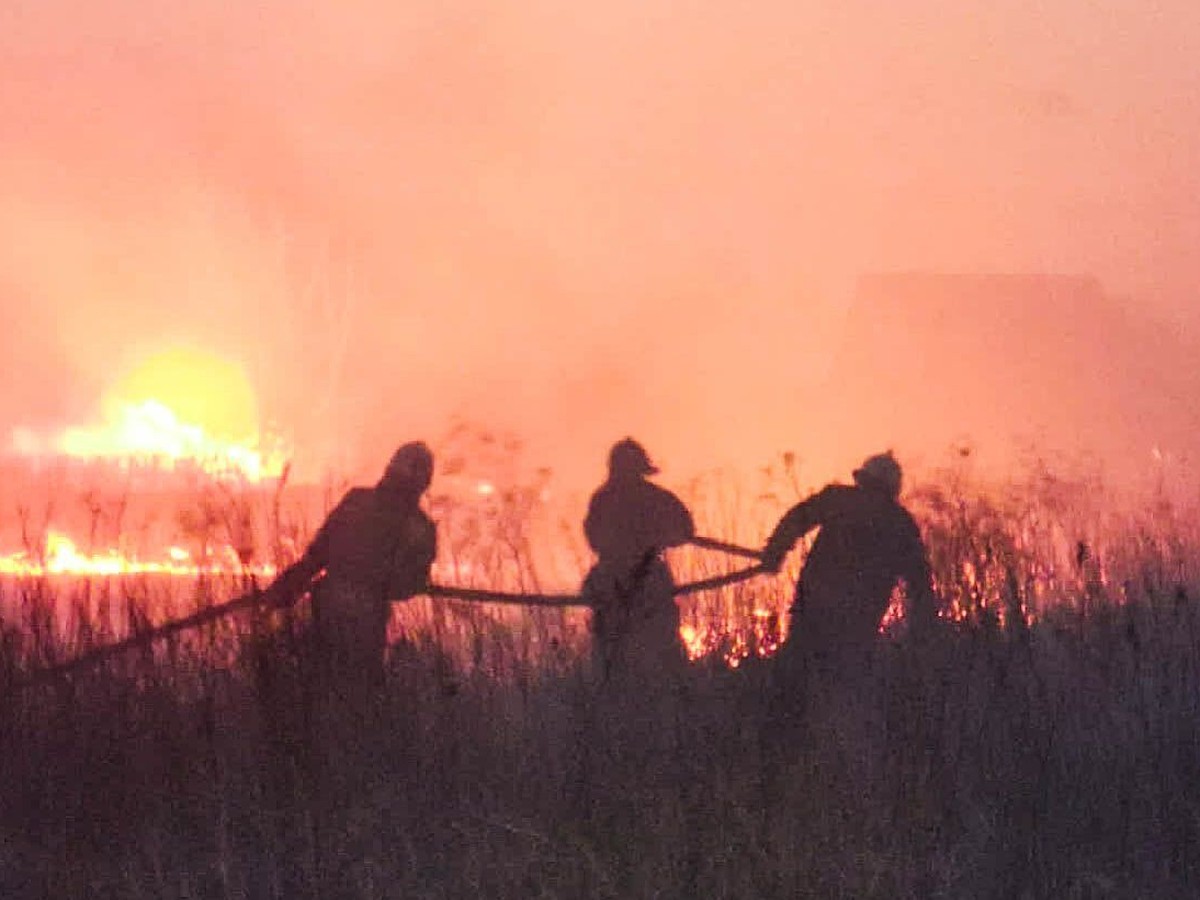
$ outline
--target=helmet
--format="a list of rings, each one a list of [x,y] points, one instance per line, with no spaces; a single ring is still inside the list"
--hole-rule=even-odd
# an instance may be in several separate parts
[[[853,475],[855,482],[861,486],[866,486],[884,489],[893,497],[897,497],[900,492],[902,474],[900,466],[890,450],[885,453],[872,456],[865,460],[859,468],[854,471]]]
[[[609,469],[610,475],[625,475],[644,476],[658,473],[659,469],[652,464],[647,453],[641,444],[631,438],[625,438],[612,446],[609,456]]]
[[[392,486],[409,486],[424,491],[431,482],[433,470],[433,456],[427,445],[419,440],[404,444],[395,451],[386,468],[380,483]]]

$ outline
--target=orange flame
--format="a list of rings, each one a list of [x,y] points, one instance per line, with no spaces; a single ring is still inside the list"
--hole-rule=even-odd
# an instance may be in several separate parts
[[[46,436],[26,428],[13,431],[11,449],[19,455],[39,459],[66,459],[101,462],[107,465],[143,467],[167,473],[182,470],[214,479],[234,479],[251,484],[282,476],[286,458],[281,444],[273,453],[262,446],[257,400],[241,365],[192,349],[171,349],[150,356],[118,380],[104,396],[99,424],[70,427]],[[165,546],[150,559],[137,559],[116,548],[97,553],[84,552],[61,530],[47,530],[44,549],[0,555],[0,574],[27,576],[63,574],[84,575],[247,573],[233,548],[224,548],[199,560],[180,547]]]
[[[788,617],[767,609],[753,609],[748,622],[736,627],[734,616],[703,623],[683,622],[677,632],[689,661],[696,661],[717,652],[725,664],[735,669],[748,657],[766,658],[775,654],[787,638],[789,626]]]
[[[254,482],[280,475],[286,459],[281,447],[274,452],[265,451],[260,434],[258,407],[252,387],[241,366],[209,353],[178,347],[151,355],[118,380],[105,395],[102,406],[102,421],[96,425],[68,428],[47,438],[25,428],[13,431],[12,448],[19,454],[38,457],[51,456],[145,464],[168,470],[183,466],[196,468],[212,477],[235,477]]]
[[[111,421],[101,428],[69,428],[63,431],[55,442],[55,450],[63,456],[80,459],[110,459],[146,462],[169,469],[186,462],[213,476],[235,475],[254,482],[279,475],[283,465],[281,454],[267,455],[251,443],[237,443],[212,437],[200,426],[184,422],[165,404],[155,399],[120,405]]]
[[[233,549],[227,546],[210,558],[199,562],[185,549],[175,546],[168,547],[160,560],[142,560],[125,556],[114,547],[94,553],[81,552],[74,541],[60,532],[48,529],[42,553],[33,555],[23,552],[0,556],[0,575],[23,577],[37,577],[49,575],[106,576],[152,574],[180,576],[194,576],[202,574],[252,574],[269,577],[276,573],[272,565],[244,566]]]

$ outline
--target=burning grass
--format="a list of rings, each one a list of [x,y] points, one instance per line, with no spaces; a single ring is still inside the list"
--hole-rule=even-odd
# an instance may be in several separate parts
[[[312,688],[304,613],[241,616],[66,678],[20,689],[30,670],[241,590],[243,576],[38,579],[4,582],[0,712],[0,888],[4,896],[429,897],[853,896],[857,897],[1192,896],[1200,873],[1194,849],[1200,842],[1200,550],[1191,515],[1163,504],[1121,516],[1087,483],[1056,480],[1041,471],[1005,492],[978,492],[964,477],[945,475],[909,497],[928,538],[945,613],[944,627],[927,645],[911,646],[897,622],[865,670],[846,680],[774,692],[769,637],[753,638],[755,624],[788,604],[787,579],[751,583],[689,604],[683,620],[713,651],[653,684],[598,686],[587,668],[585,615],[574,611],[526,611],[417,600],[398,608],[386,689],[376,698],[331,705]],[[534,532],[528,493],[497,490],[474,512],[440,497],[446,575],[496,587],[554,587],[525,550]],[[693,486],[691,504],[716,533],[752,544],[789,500],[786,463],[777,463],[747,500],[709,483]],[[686,553],[673,561],[684,578],[712,574],[714,559]],[[265,546],[280,543],[270,528],[301,529],[293,519],[266,517]],[[711,512],[736,506],[741,535]]]

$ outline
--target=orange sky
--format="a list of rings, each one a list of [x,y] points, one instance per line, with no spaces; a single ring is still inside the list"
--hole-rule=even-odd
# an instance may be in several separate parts
[[[837,446],[836,437],[811,434],[802,412],[820,385],[858,274],[889,269],[1094,273],[1109,292],[1179,325],[1195,325],[1200,215],[1200,4],[1187,0],[966,1],[694,3],[636,0],[583,5],[541,2],[417,4],[264,0],[253,4],[8,0],[0,13],[0,347],[15,374],[0,394],[0,425],[67,423],[88,415],[115,370],[167,344],[187,342],[244,362],[270,411],[312,455],[374,467],[394,440],[438,432],[452,413],[520,432],[535,458],[592,477],[610,440],[633,431],[675,470],[764,458],[776,449]]]

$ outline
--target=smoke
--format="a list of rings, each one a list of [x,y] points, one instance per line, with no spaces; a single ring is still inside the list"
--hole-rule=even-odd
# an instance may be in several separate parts
[[[758,462],[775,450],[816,451],[846,472],[854,460],[805,412],[830,399],[827,378],[859,274],[891,270],[1088,273],[1131,306],[1182,328],[1193,328],[1200,220],[1197,185],[1200,10],[1184,0],[1145,7],[1124,3],[894,4],[765,3],[744,9],[717,3],[500,4],[284,3],[172,5],[16,0],[0,19],[0,298],[9,322],[0,350],[29,375],[5,387],[0,413],[7,427],[82,416],[114,372],[168,343],[200,346],[244,364],[270,418],[290,433],[311,464],[369,470],[401,439],[436,435],[454,415],[522,435],[532,456],[581,481],[600,474],[607,444],[629,432],[641,437],[670,472]]]

